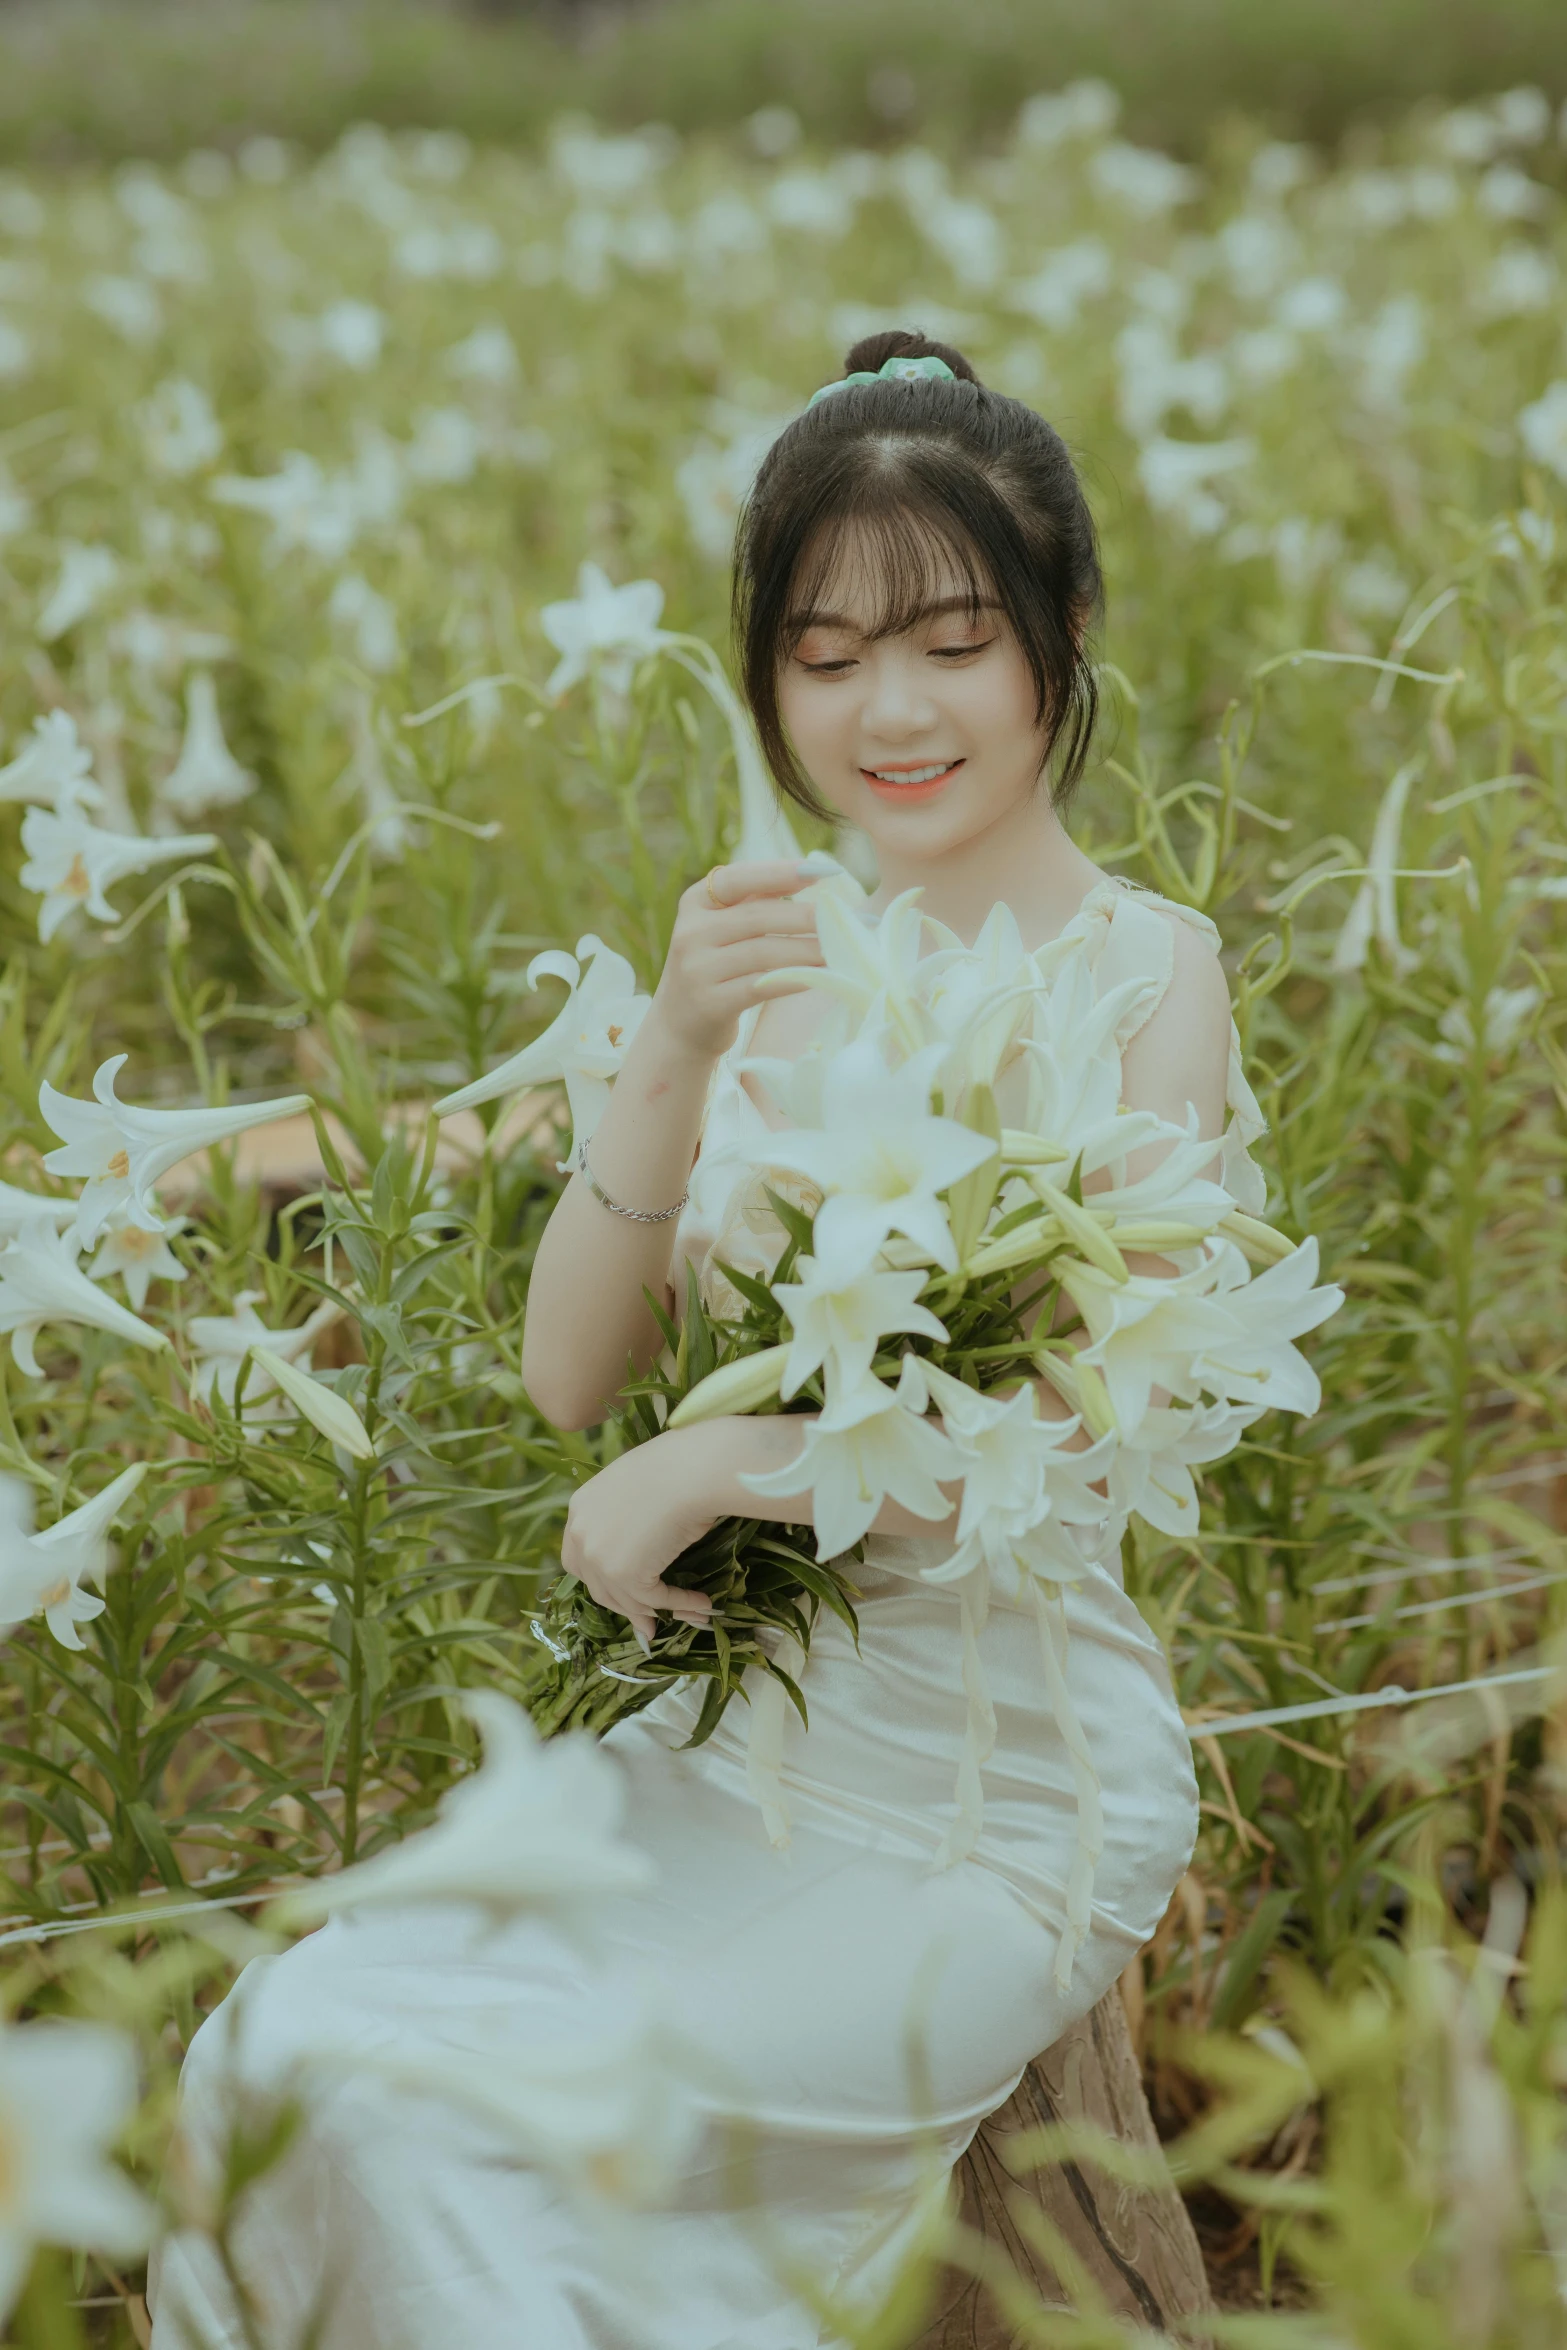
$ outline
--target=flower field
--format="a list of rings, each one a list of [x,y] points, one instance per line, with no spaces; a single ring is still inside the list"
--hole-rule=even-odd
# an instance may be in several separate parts
[[[1553,2344],[1567,2297],[1567,1903],[1560,1882],[1567,1795],[1562,972],[1567,965],[1567,123],[1528,88],[1364,145],[1351,161],[1229,135],[1202,170],[1123,140],[1109,90],[1085,82],[1027,102],[1004,146],[958,163],[923,148],[813,153],[781,107],[708,141],[561,122],[537,157],[361,126],[316,160],[268,138],[166,167],[0,179],[0,1142],[0,1623],[12,1623],[0,1696],[0,1975],[15,2024],[0,2031],[0,2304],[23,2344],[146,2340],[138,2268],[156,2199],[221,2244],[243,2162],[217,2198],[160,2169],[179,2051],[292,1882],[392,1851],[475,1759],[473,1692],[539,1701],[553,1660],[540,1636],[567,1498],[617,1438],[557,1434],[533,1411],[517,1370],[530,1253],[559,1183],[556,1077],[603,1082],[581,1053],[534,1054],[508,1100],[431,1114],[555,1019],[562,960],[590,933],[651,985],[680,891],[735,839],[753,754],[705,642],[722,647],[734,513],[767,441],[867,330],[908,323],[962,344],[984,379],[1041,407],[1079,455],[1105,541],[1104,728],[1072,823],[1093,856],[1219,922],[1248,1066],[1269,1124],[1267,1212],[1348,1300],[1305,1344],[1324,1391],[1315,1417],[1264,1417],[1204,1484],[1202,1532],[1128,1531],[1126,1583],[1168,1649],[1203,1788],[1199,1853],[1126,1995],[1153,2100],[1220,2288],[1245,2271],[1223,2339],[1259,2349]],[[656,2201],[655,2081],[635,2051],[606,2143]],[[1039,2342],[1132,2341],[1092,2310],[1032,2319]],[[918,2339],[918,2298],[851,2321],[866,2349]],[[546,1801],[544,1762],[523,1746],[509,1760],[525,1798]],[[503,1772],[512,1714],[478,1699]]]

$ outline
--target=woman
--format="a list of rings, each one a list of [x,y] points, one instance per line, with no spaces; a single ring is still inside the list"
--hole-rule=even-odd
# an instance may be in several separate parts
[[[615,1911],[610,1969],[592,1980],[535,1930],[514,1929],[471,1949],[437,1912],[344,1921],[251,1970],[187,2061],[183,2111],[193,2143],[218,2133],[231,2067],[250,2085],[277,2085],[310,2049],[461,2049],[499,2017],[523,2039],[588,2033],[646,1996],[721,2083],[670,2204],[644,2223],[634,2267],[616,2261],[559,2191],[440,2112],[359,2077],[313,2103],[300,2139],[253,2195],[235,2246],[272,2341],[291,2343],[324,2306],[323,2350],[806,2350],[834,2338],[783,2278],[863,2298],[896,2273],[930,2187],[1039,2052],[1102,1996],[1152,1933],[1192,1852],[1197,1790],[1163,1655],[1105,1556],[1067,1597],[1069,1697],[1098,1777],[1104,1836],[1076,1930],[1067,1916],[1080,1822],[1073,1760],[1024,1617],[998,1605],[980,1643],[995,1727],[977,1842],[951,1835],[970,1715],[951,1591],[919,1579],[951,1533],[888,1502],[873,1526],[860,1583],[860,1648],[824,1617],[803,1673],[811,1723],[733,1706],[709,1744],[683,1752],[696,1704],[683,1683],[606,1736],[627,1780],[627,1832],[658,1864],[657,1886]],[[1108,879],[1067,837],[1059,813],[1085,762],[1096,706],[1084,641],[1102,593],[1092,522],[1063,444],[1032,411],[981,386],[959,352],[909,333],[870,337],[771,448],[740,527],[735,604],[748,701],[780,790],[866,834],[881,872],[873,909],[918,884],[924,911],[970,941],[998,902],[1010,907],[1030,951],[1085,959],[1099,996],[1131,979],[1121,1030],[1122,1100],[1184,1125],[1192,1104],[1218,1155],[1230,1073],[1231,1015],[1210,924]],[[781,1111],[750,1062],[798,1060],[823,1014],[809,869],[791,861],[723,866],[685,894],[655,999],[542,1241],[530,1290],[523,1374],[538,1408],[564,1427],[588,1427],[661,1341],[643,1289],[678,1305],[689,1260],[712,1294],[741,1241],[769,1256],[754,1166]],[[671,1561],[720,1515],[801,1517],[790,1474],[806,1422],[792,1414],[670,1431],[617,1459],[573,1500],[563,1561],[647,1640],[659,1612],[699,1621],[708,1603],[661,1580]],[[164,2258],[156,2344],[245,2340],[199,2244]],[[722,2115],[746,2124],[744,2179],[723,2156]]]

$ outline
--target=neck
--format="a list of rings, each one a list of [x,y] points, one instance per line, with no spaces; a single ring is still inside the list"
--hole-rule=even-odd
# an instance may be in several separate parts
[[[871,902],[878,911],[910,886],[922,888],[921,909],[971,944],[996,903],[1005,903],[1017,919],[1025,944],[1032,949],[1054,938],[1070,922],[1101,871],[1069,838],[1043,785],[1035,796],[971,837],[932,856],[919,856],[894,843],[875,841],[881,880]]]

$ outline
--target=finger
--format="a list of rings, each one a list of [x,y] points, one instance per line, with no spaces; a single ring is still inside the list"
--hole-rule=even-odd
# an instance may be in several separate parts
[[[714,951],[706,958],[707,974],[712,984],[722,986],[734,981],[783,969],[803,968],[818,969],[824,967],[824,958],[818,942],[790,937],[776,937],[743,941]]]
[[[749,899],[706,912],[702,927],[704,941],[732,942],[748,936],[784,934],[815,938],[817,934],[814,907],[789,896],[781,899]]]
[[[659,1606],[679,1620],[700,1627],[710,1622],[713,1610],[712,1600],[707,1594],[661,1583],[655,1586]]]
[[[715,906],[733,905],[746,898],[787,896],[797,892],[820,876],[806,870],[798,860],[744,861],[715,867],[699,887],[699,894]]]

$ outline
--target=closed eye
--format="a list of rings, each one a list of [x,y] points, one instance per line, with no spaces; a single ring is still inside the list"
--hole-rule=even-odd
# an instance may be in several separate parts
[[[943,661],[955,662],[981,653],[995,642],[993,638],[974,643],[930,648],[933,657]]]

